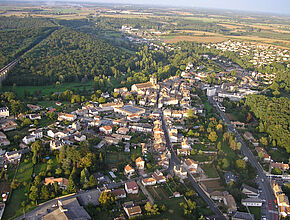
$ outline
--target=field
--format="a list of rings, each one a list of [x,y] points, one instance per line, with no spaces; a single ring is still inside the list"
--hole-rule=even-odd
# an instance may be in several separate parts
[[[228,39],[228,38],[220,36],[195,36],[177,35],[178,36],[173,35],[169,35],[167,36],[161,36],[160,39],[167,43],[176,43],[182,41],[191,41],[201,43],[216,43],[224,41]]]
[[[201,166],[201,167],[208,177],[209,178],[218,178],[219,176],[214,166],[215,165],[209,164],[205,164]]]
[[[15,177],[21,184],[20,185],[17,189],[12,191],[12,193],[9,198],[7,205],[5,209],[4,215],[3,219],[12,219],[14,215],[15,216],[19,216],[19,215],[23,214],[23,210],[21,204],[24,201],[26,201],[26,197],[25,192],[26,194],[29,190],[30,183],[33,171],[33,165],[30,161],[26,163],[22,161],[20,164]],[[31,206],[27,206],[29,207],[25,207],[26,211],[32,208]]]
[[[202,182],[206,187],[212,191],[218,190],[220,191],[224,190],[224,189],[223,185],[222,187],[220,181],[218,180],[210,180],[208,181],[202,181]]]
[[[180,198],[173,198],[165,202],[167,210],[159,216],[155,218],[150,218],[156,220],[163,219],[176,220],[176,219],[180,220],[187,219],[184,215],[183,217],[183,210],[179,205],[179,203],[184,202],[185,202],[184,198],[182,197]],[[164,202],[161,201],[160,204],[164,204]]]
[[[86,90],[93,89],[94,82],[92,81],[85,83],[66,83],[59,85],[39,86],[17,86],[14,88],[9,86],[1,87],[0,88],[0,92],[11,91],[15,91],[20,98],[24,98],[24,92],[30,92],[30,94],[32,94],[37,91],[41,91],[41,95],[48,95],[55,92],[63,92],[66,90],[81,90],[84,88],[86,88]]]
[[[169,199],[168,195],[167,194],[163,189],[161,186],[149,186],[151,187],[147,187],[147,189],[153,197],[155,201],[165,201]]]

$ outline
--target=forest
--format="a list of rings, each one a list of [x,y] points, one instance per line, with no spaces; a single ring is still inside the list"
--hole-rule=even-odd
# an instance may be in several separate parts
[[[290,134],[289,130],[290,114],[289,116],[290,108],[290,100],[284,97],[278,98],[270,98],[266,96],[262,95],[248,95],[246,99],[245,103],[260,121],[259,130],[260,132],[264,132],[268,134],[271,142],[273,143],[273,147],[277,145],[286,149],[289,154],[290,151]]]

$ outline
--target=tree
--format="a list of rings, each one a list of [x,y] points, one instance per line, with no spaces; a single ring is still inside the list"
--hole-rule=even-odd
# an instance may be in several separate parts
[[[102,104],[106,102],[106,99],[104,97],[100,97],[98,100],[99,103]]]
[[[272,169],[271,173],[272,171],[272,174],[278,175],[281,175],[282,173],[282,172],[278,167],[274,167],[276,168]]]
[[[38,188],[36,186],[32,186],[30,189],[29,199],[33,201],[37,201],[36,200],[38,197]]]
[[[260,143],[265,146],[269,145],[268,144],[268,141],[266,137],[261,137],[260,139]]]
[[[11,188],[13,189],[17,189],[18,188],[20,184],[18,180],[16,179],[14,179],[11,183]]]
[[[50,196],[49,191],[46,185],[43,185],[41,188],[41,196],[40,194],[41,198],[42,199],[46,200],[49,199]]]
[[[189,118],[193,118],[194,116],[194,112],[191,108],[189,111],[188,109],[187,116]]]
[[[62,169],[61,168],[57,168],[55,171],[56,176],[57,175],[60,175],[62,173]]]
[[[147,202],[144,207],[147,213],[147,215],[151,216],[152,215],[156,215],[160,214],[159,211],[158,206],[156,204],[152,204],[149,202]]]
[[[76,192],[76,188],[77,190],[73,177],[73,173],[71,173],[71,175],[69,177],[68,185],[67,186],[67,190],[69,193],[73,193]]]
[[[106,207],[112,204],[116,201],[116,196],[111,193],[113,192],[102,191],[100,196],[99,198],[99,202],[102,206]]]
[[[236,164],[238,169],[245,169],[246,168],[246,164],[244,160],[240,159],[237,159],[239,160],[236,160]]]
[[[98,184],[98,180],[92,175],[89,177],[89,179],[88,183],[89,187],[93,187],[97,185]]]
[[[227,169],[229,166],[230,165],[228,160],[225,158],[222,160],[222,167],[223,169]]]
[[[216,142],[218,137],[215,131],[214,131],[210,132],[210,133],[208,137],[208,139],[212,142]]]
[[[222,124],[218,124],[216,127],[217,131],[222,131],[223,127]]]

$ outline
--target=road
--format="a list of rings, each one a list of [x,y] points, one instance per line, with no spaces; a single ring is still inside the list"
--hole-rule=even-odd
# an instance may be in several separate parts
[[[0,83],[5,79],[10,69],[11,69],[19,62],[20,58],[18,58],[14,60],[8,64],[0,70]]]
[[[199,185],[196,181],[194,177],[188,172],[188,178],[192,184],[195,190],[203,199],[208,205],[213,212],[218,216],[217,219],[226,219],[222,212],[217,208],[215,204],[211,199],[211,198],[207,196],[207,195]],[[175,164],[176,165],[181,165],[181,163],[174,150],[171,143],[169,138],[168,129],[164,118],[163,113],[161,114],[162,128],[163,128],[166,141],[166,145],[171,154],[170,164],[168,170],[172,170]]]
[[[242,146],[241,147],[241,151],[242,155],[246,156],[253,167],[256,168],[258,175],[259,182],[262,189],[262,193],[263,193],[265,198],[268,205],[268,208],[266,214],[267,219],[271,220],[278,219],[278,213],[275,202],[275,197],[272,190],[271,185],[268,179],[265,174],[263,169],[253,154],[249,149],[243,139],[240,135],[235,129],[228,118],[227,117],[218,107],[216,102],[211,98],[213,97],[209,97],[209,102],[216,108],[220,115],[222,119],[227,125],[228,126],[228,130],[232,132],[235,136],[238,142],[240,142]]]

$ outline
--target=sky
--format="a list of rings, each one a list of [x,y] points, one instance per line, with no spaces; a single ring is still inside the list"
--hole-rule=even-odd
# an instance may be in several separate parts
[[[78,0],[80,2],[90,1],[91,2],[116,3],[133,4],[145,4],[158,5],[169,6],[190,7],[208,8],[223,9],[228,9],[246,11],[266,12],[282,14],[286,14],[290,15],[290,0]],[[63,0],[66,1],[72,1],[70,0]]]

